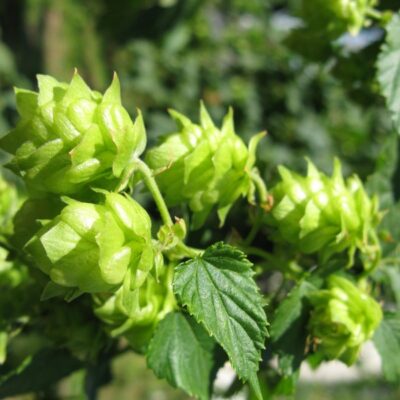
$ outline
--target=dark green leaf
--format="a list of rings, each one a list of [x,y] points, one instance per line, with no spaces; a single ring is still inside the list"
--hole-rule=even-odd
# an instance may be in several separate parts
[[[384,375],[389,381],[398,382],[400,379],[400,315],[393,313],[386,313],[380,325],[374,335],[373,340],[382,360],[382,367]]]
[[[284,375],[291,375],[298,369],[302,361],[305,357],[305,352],[307,333],[308,311],[308,307],[305,301],[307,295],[317,288],[307,281],[303,281],[290,292],[285,300],[281,303],[276,311],[271,327],[271,334],[273,351],[279,354],[279,367]]]
[[[305,296],[316,289],[313,285],[306,281],[302,281],[299,285],[292,289],[286,298],[282,302],[277,309],[270,329],[271,337],[273,341],[276,341],[284,335],[296,320],[302,315],[304,307],[303,300]]]
[[[366,183],[366,188],[371,195],[378,194],[379,196],[380,207],[385,210],[392,205],[394,200],[393,196],[392,179],[396,169],[398,158],[397,150],[398,146],[398,135],[394,131],[385,141],[376,162],[375,171],[368,179]]]
[[[252,265],[241,251],[219,242],[207,249],[202,256],[178,265],[176,269],[174,283],[174,291],[180,300],[196,318],[200,322],[205,326],[208,332],[214,336],[227,353],[233,366],[241,379],[248,380],[253,385],[257,386],[256,374],[267,331],[267,322],[263,307],[263,300],[253,279]]]
[[[20,394],[30,392],[36,392],[43,389],[47,389],[54,384],[74,371],[83,367],[83,365],[80,361],[72,357],[66,350],[52,349],[43,349],[34,355],[27,358],[24,361],[17,369],[0,378],[0,397],[14,396]]]
[[[213,353],[215,345],[215,341],[209,336],[202,326],[190,317],[178,312],[174,312],[167,315],[159,324],[152,340],[149,346],[147,354],[149,367],[153,370],[157,377],[166,379],[172,386],[181,388],[191,395],[205,400],[209,398],[212,383],[210,380],[214,364],[213,359]]]
[[[400,14],[394,14],[390,22],[387,26],[387,35],[379,57],[377,65],[378,71],[378,79],[381,86],[382,93],[386,99],[387,105],[393,117],[394,123],[398,132],[400,132]]]

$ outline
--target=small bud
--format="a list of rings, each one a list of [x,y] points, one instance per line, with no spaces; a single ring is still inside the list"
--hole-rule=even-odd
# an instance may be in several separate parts
[[[176,301],[172,289],[172,284],[173,268],[166,265],[158,274],[158,280],[150,273],[142,285],[132,291],[130,281],[130,276],[127,275],[123,284],[115,293],[106,295],[94,295],[95,307],[95,314],[104,322],[108,325],[108,329],[112,337],[123,335],[129,342],[134,349],[141,350],[145,347],[152,335],[156,324],[169,312],[176,308]]]

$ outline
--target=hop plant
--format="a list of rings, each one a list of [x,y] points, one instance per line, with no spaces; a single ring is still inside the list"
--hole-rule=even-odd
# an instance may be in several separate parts
[[[377,196],[370,198],[365,191],[361,182],[358,177],[354,175],[345,181],[342,175],[340,162],[336,159],[334,163],[334,170],[331,178],[316,169],[312,162],[308,160],[308,169],[307,176],[303,177],[282,166],[278,167],[281,180],[271,191],[275,204],[268,218],[268,223],[275,227],[279,238],[290,243],[301,252],[308,253],[319,252],[324,262],[334,254],[348,249],[350,257],[349,266],[352,260],[356,248],[362,252],[365,269],[372,269],[379,260],[380,248],[375,229],[380,219]]]
[[[173,268],[164,266],[156,278],[150,273],[143,285],[133,290],[131,289],[130,278],[128,274],[123,284],[115,293],[94,295],[95,309],[95,314],[108,326],[108,330],[111,336],[115,336],[124,335],[134,349],[141,350],[145,346],[150,339],[157,323],[169,312],[176,308],[176,301],[172,289]]]
[[[309,324],[309,330],[311,335],[318,345],[318,352],[323,355],[326,359],[338,359],[349,365],[353,364],[357,358],[361,347],[363,343],[372,337],[382,318],[382,312],[378,303],[371,297],[358,288],[346,278],[337,275],[333,275],[328,278],[327,289],[320,290],[308,296],[313,307]]]
[[[335,35],[339,35],[347,31],[355,36],[368,22],[368,17],[378,2],[377,0],[335,0],[331,1],[319,0],[304,0],[302,3],[302,13],[306,21],[313,27],[327,29],[331,33]]]
[[[25,246],[26,251],[30,254],[38,268],[50,277],[53,282],[64,287],[75,288],[82,292],[98,292],[114,290],[120,286],[128,273],[131,277],[130,284],[132,288],[139,286],[143,283],[153,265],[153,251],[151,239],[151,223],[147,212],[136,202],[132,198],[118,194],[105,192],[103,204],[92,204],[66,199],[67,205],[58,216],[46,223]]]
[[[176,120],[179,130],[167,136],[163,143],[147,152],[146,161],[150,167],[156,171],[157,182],[169,206],[175,206],[187,202],[193,214],[193,227],[197,228],[202,225],[214,206],[218,209],[219,218],[222,225],[230,208],[239,197],[248,195],[250,199],[255,188],[252,182],[252,170],[255,160],[255,148],[263,133],[254,137],[247,148],[239,136],[235,134],[232,109],[226,115],[221,129],[216,128],[205,107],[201,103],[200,114],[200,125],[195,124],[183,115],[173,110],[170,111],[171,116]]]
[[[16,128],[7,134],[0,142],[0,147],[14,155],[9,167],[23,178],[32,192],[48,192],[60,194],[74,194],[91,186],[109,188],[117,185],[118,180],[129,163],[144,150],[146,138],[142,118],[140,113],[134,124],[121,103],[119,81],[115,74],[112,84],[103,96],[99,93],[91,90],[76,72],[70,84],[61,83],[49,76],[38,75],[39,93],[21,89],[16,89],[17,108],[21,118]]]

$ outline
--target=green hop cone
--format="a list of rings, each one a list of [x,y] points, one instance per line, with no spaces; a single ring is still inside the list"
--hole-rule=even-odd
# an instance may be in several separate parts
[[[143,285],[132,291],[130,281],[130,275],[125,279],[124,283],[115,293],[94,295],[95,310],[95,314],[107,325],[110,335],[114,337],[123,335],[134,349],[141,351],[145,348],[153,333],[156,324],[169,312],[176,308],[176,301],[172,289],[173,268],[165,266],[156,277],[149,274]]]
[[[49,192],[59,194],[74,194],[91,186],[103,188],[115,187],[128,163],[144,150],[146,140],[143,122],[140,113],[134,124],[121,103],[119,81],[115,74],[112,84],[103,96],[99,93],[91,90],[76,72],[70,84],[61,83],[49,76],[38,75],[39,93],[21,89],[16,89],[17,108],[21,118],[16,128],[0,140],[0,147],[14,155],[9,165],[12,170],[22,176],[31,192]]]
[[[306,254],[319,252],[323,263],[327,261],[333,254],[348,250],[349,254],[349,266],[352,265],[355,250],[360,249],[365,269],[372,269],[380,259],[380,248],[375,229],[379,222],[381,216],[378,210],[378,201],[377,197],[370,198],[365,191],[359,178],[354,175],[345,181],[342,175],[340,162],[336,159],[334,163],[334,170],[331,178],[320,172],[308,159],[308,169],[307,176],[303,177],[282,166],[278,167],[281,180],[271,191],[274,201],[274,206],[267,218],[267,223],[273,226],[276,230],[276,239],[292,244],[295,248]]]
[[[233,113],[231,108],[225,118],[221,129],[216,128],[203,104],[201,104],[200,115],[200,125],[195,124],[183,115],[173,110],[169,110],[171,115],[176,121],[180,131],[168,135],[158,147],[152,149],[147,153],[146,162],[155,172],[157,182],[169,206],[176,206],[183,203],[188,203],[193,214],[193,227],[198,228],[203,224],[213,207],[217,207],[219,218],[222,225],[229,210],[235,201],[241,196],[251,196],[255,190],[252,180],[252,174],[257,174],[254,169],[256,145],[264,134],[255,135],[247,148],[239,136],[235,134],[233,122]]]
[[[309,324],[309,331],[318,347],[317,348],[318,352],[325,358],[330,360],[334,359],[338,359],[349,365],[353,364],[356,360],[363,343],[370,339],[378,326],[382,318],[382,313],[381,308],[377,302],[367,294],[362,291],[347,279],[343,277],[332,275],[328,280],[327,289],[320,290],[310,295],[309,299],[313,307]]]
[[[151,223],[147,212],[136,202],[132,198],[118,194],[105,192],[103,204],[92,204],[66,199],[67,205],[58,216],[47,222],[43,226],[27,244],[24,248],[32,258],[39,269],[50,277],[51,281],[61,286],[75,288],[80,291],[92,293],[113,290],[119,287],[128,273],[131,277],[130,283],[133,288],[142,284],[153,265],[154,260],[151,236]]]
[[[333,0],[329,1],[323,0],[303,0],[302,5],[302,15],[311,27],[318,29],[326,29],[336,37],[347,31],[355,36],[369,21],[368,17],[375,12],[374,8],[378,2],[377,0]]]

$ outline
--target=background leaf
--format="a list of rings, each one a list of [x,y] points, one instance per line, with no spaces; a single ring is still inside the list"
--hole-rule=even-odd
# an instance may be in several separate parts
[[[201,399],[208,399],[212,383],[210,379],[214,364],[213,353],[215,342],[208,334],[201,325],[197,324],[191,317],[178,312],[174,312],[167,315],[159,324],[147,351],[148,366],[153,370],[157,377],[167,379],[168,382],[175,387],[179,387],[188,393]]]
[[[0,379],[0,396],[1,398],[29,392],[37,392],[41,390],[46,389],[68,375],[84,366],[82,362],[73,357],[65,350],[47,348],[40,351],[34,355],[29,357],[15,370],[4,375]]]
[[[386,99],[387,105],[392,114],[395,126],[398,132],[400,133],[400,14],[394,14],[390,22],[387,27],[387,35],[379,57],[377,65],[378,69],[378,79],[381,86],[382,93]]]
[[[395,313],[386,313],[380,325],[374,335],[373,340],[382,360],[382,369],[386,379],[397,383],[400,379],[400,315]]]
[[[296,371],[305,357],[305,350],[307,334],[308,311],[308,307],[305,301],[307,295],[317,288],[307,281],[301,281],[298,286],[294,287],[285,299],[281,302],[276,311],[271,326],[271,331],[272,346],[279,355],[279,365],[281,370],[284,375],[290,375]]]

